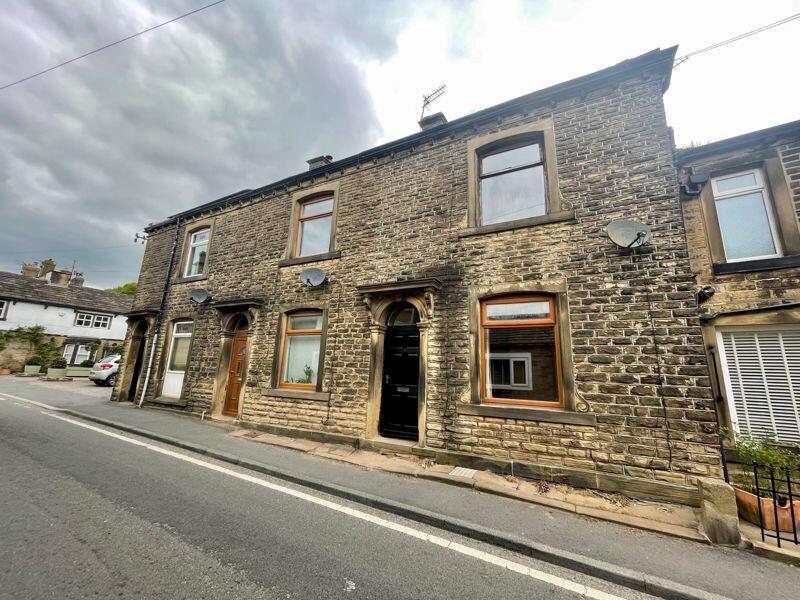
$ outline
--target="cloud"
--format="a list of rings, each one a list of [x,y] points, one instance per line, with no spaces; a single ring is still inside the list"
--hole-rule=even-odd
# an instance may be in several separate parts
[[[133,235],[149,222],[243,188],[255,187],[303,170],[304,160],[327,152],[341,157],[372,145],[382,132],[359,62],[385,59],[395,51],[395,32],[411,17],[401,2],[268,2],[239,0],[217,6],[0,93],[0,204],[4,216],[0,227],[0,269],[17,270],[21,261],[53,257],[64,265],[76,258],[90,285],[106,286],[136,278],[143,249],[133,245]],[[47,7],[21,0],[5,5],[0,26],[0,82],[11,81],[207,3],[202,1],[142,2],[127,0],[106,4],[100,13],[95,6],[64,1]]]

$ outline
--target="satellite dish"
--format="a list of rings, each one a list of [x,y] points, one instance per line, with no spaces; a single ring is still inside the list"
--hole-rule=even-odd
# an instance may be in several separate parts
[[[326,274],[324,270],[319,268],[308,268],[302,270],[300,274],[300,282],[310,287],[317,287],[326,281]]]
[[[191,290],[188,294],[188,298],[191,302],[195,304],[200,305],[207,303],[212,298],[208,290],[201,288]]]
[[[622,248],[637,248],[649,242],[652,238],[652,231],[649,226],[637,221],[618,219],[610,222],[606,228],[606,232],[610,239],[618,246]]]

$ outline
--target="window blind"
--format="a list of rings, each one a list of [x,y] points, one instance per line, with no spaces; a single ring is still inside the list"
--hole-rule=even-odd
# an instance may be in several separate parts
[[[721,335],[725,357],[725,367],[729,398],[736,416],[736,424],[739,431],[759,436],[769,436],[780,442],[800,442],[800,329],[783,329],[722,331]]]

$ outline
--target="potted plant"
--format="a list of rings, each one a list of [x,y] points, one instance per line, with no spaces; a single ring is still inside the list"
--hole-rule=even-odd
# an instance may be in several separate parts
[[[88,359],[83,361],[77,366],[68,366],[65,374],[69,377],[88,377],[94,362],[92,359]]]
[[[35,375],[40,373],[42,365],[44,364],[44,360],[38,356],[32,356],[26,360],[24,368],[24,375]]]
[[[52,360],[47,370],[47,378],[59,378],[66,377],[67,369],[67,361],[63,357],[59,357]]]
[[[733,474],[733,483],[739,514],[742,518],[757,525],[762,524],[765,529],[776,530],[776,521],[775,516],[777,507],[777,527],[780,531],[791,532],[800,524],[800,498],[793,498],[794,511],[786,494],[786,469],[790,472],[800,470],[800,454],[791,448],[779,445],[769,438],[746,435],[737,435],[735,449],[741,464],[741,469]],[[760,499],[756,492],[754,463],[758,465],[758,471]],[[770,469],[774,470],[776,495],[771,490]],[[792,511],[795,516],[795,522],[792,521]]]

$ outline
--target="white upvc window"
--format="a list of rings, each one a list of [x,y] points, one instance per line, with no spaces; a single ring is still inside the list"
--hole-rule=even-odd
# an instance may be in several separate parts
[[[110,328],[112,318],[110,315],[98,314],[83,312],[78,312],[75,321],[75,326],[79,327],[96,328],[102,328],[106,329]]]
[[[189,277],[203,274],[205,270],[210,234],[210,228],[204,228],[191,234],[188,247],[187,257],[184,274],[185,277]]]
[[[531,353],[492,353],[487,355],[489,363],[489,387],[496,389],[509,389],[532,390],[531,363]]]
[[[762,170],[757,168],[716,177],[711,180],[717,217],[727,262],[773,258],[782,256],[782,252],[773,208]]]
[[[0,320],[4,320],[6,317],[8,309],[9,301],[0,299]]]
[[[737,432],[770,438],[776,441],[793,443],[800,442],[800,327],[787,325],[720,328],[716,332],[728,406],[733,428]]]

